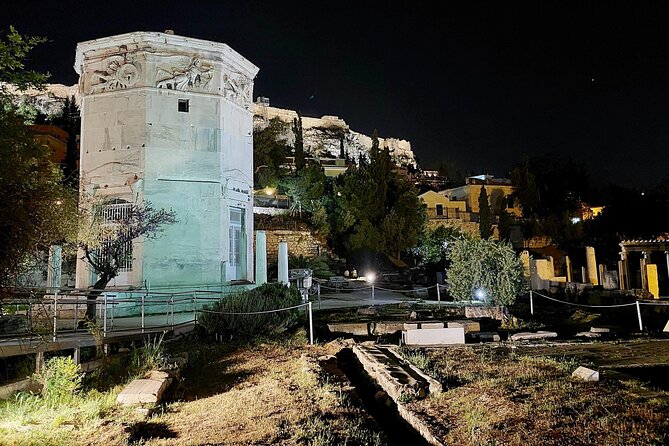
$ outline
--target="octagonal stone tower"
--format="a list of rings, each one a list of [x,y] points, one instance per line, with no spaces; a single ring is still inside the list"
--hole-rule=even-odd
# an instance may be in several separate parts
[[[162,236],[155,240],[136,240],[132,245],[133,261],[111,285],[130,286],[172,287],[219,284],[237,279],[253,281],[252,233],[253,229],[252,192],[253,185],[252,102],[253,81],[258,71],[257,67],[225,44],[156,32],[135,32],[78,43],[76,53],[75,69],[79,75],[82,119],[80,165],[82,191],[114,200],[121,207],[126,203],[149,201],[157,208],[173,209],[179,222],[166,227]],[[80,260],[77,266],[77,287],[88,287],[95,278],[85,263]]]

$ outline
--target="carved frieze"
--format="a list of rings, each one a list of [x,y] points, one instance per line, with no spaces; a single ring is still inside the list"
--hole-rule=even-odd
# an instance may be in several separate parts
[[[223,79],[224,97],[247,109],[250,109],[252,102],[252,81],[247,77],[240,74],[224,74]]]
[[[160,58],[156,65],[156,87],[174,90],[186,91],[207,92],[211,91],[211,83],[214,73],[214,69],[212,65],[202,61],[199,57],[195,56],[176,55],[174,56],[165,56]]]
[[[103,69],[93,71],[89,76],[90,92],[94,94],[113,90],[129,88],[135,85],[141,79],[141,69],[140,65],[134,58],[134,54],[126,52],[126,53],[108,57],[102,63]]]

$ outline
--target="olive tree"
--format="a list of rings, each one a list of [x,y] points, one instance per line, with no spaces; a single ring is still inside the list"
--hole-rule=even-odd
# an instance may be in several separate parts
[[[455,300],[462,301],[476,300],[488,303],[502,305],[509,305],[513,303],[518,295],[524,292],[527,286],[523,276],[523,270],[521,262],[509,242],[484,239],[459,238],[450,243],[447,256],[451,263],[447,271],[447,283],[449,287],[449,291]]]

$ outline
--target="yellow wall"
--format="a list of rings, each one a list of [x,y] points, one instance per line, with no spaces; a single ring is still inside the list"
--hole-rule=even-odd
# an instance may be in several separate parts
[[[448,193],[448,198],[456,197],[456,200],[465,200],[467,208],[470,212],[479,213],[479,208],[478,199],[482,185],[474,184],[469,184],[460,187],[448,190],[443,193]],[[513,191],[513,186],[509,185],[502,185],[486,184],[485,187],[490,205],[493,210],[496,210],[497,203],[503,198],[512,195]],[[506,208],[507,211],[517,216],[522,216],[522,210],[518,205],[511,208]]]
[[[464,212],[466,211],[466,205],[465,201],[452,201],[448,198],[436,192],[432,191],[428,191],[418,197],[421,198],[426,205],[428,209],[436,209],[436,205],[440,204],[446,209],[457,209]]]
[[[648,287],[648,291],[652,294],[655,299],[659,298],[659,291],[658,278],[657,265],[653,264],[646,264],[646,270]]]

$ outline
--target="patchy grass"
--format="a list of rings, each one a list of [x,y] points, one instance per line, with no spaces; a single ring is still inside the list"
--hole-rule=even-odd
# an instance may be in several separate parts
[[[375,424],[352,400],[350,388],[335,378],[324,374],[316,360],[318,356],[337,352],[326,346],[304,346],[304,334],[300,333],[299,342],[275,343],[269,342],[258,345],[234,348],[214,346],[203,346],[193,355],[195,360],[179,390],[179,400],[166,405],[161,412],[153,416],[150,422],[164,429],[157,435],[140,432],[130,439],[146,445],[209,444],[360,445],[385,444]]]
[[[406,358],[424,366],[426,370],[444,383],[444,393],[423,400],[410,403],[409,407],[436,427],[438,437],[446,444],[475,445],[524,445],[531,444],[554,445],[608,444],[631,445],[660,445],[669,443],[669,392],[660,393],[654,398],[640,397],[637,391],[643,385],[637,381],[623,382],[609,381],[586,383],[572,379],[570,374],[578,366],[573,359],[515,355],[504,350],[478,347],[455,347],[436,350],[402,351]]]

